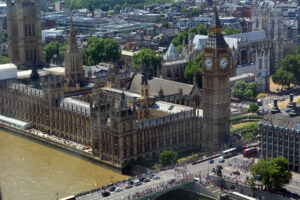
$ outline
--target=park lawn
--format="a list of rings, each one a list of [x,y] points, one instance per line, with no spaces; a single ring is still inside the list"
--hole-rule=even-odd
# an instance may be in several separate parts
[[[245,122],[239,123],[232,125],[232,128],[237,128],[244,127],[244,126],[257,123],[259,121],[253,121],[249,122]]]
[[[296,100],[297,104],[300,104],[300,97]]]

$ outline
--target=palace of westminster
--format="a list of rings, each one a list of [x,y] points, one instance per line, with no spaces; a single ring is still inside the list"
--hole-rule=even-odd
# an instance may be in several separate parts
[[[208,39],[203,47],[202,56],[203,76],[201,93],[194,79],[194,85],[189,85],[172,81],[165,82],[158,78],[153,78],[144,70],[146,66],[141,66],[141,74],[137,74],[131,81],[128,88],[124,87],[120,70],[114,68],[108,73],[106,82],[102,84],[93,83],[89,77],[84,73],[81,54],[77,45],[77,39],[71,23],[67,50],[65,54],[65,66],[64,75],[56,73],[48,67],[44,60],[41,36],[40,11],[39,1],[25,0],[19,0],[13,1],[7,0],[7,16],[9,51],[10,60],[17,66],[19,72],[31,70],[31,74],[27,76],[4,80],[0,81],[0,114],[30,123],[32,127],[52,135],[87,145],[92,147],[93,156],[122,168],[132,161],[140,160],[146,157],[156,157],[162,150],[187,151],[198,151],[210,153],[223,149],[230,145],[230,90],[229,81],[231,70],[231,52],[223,37],[221,24],[216,9],[208,31]],[[163,98],[174,87],[178,88],[180,94],[194,94],[188,102],[180,99],[171,101],[172,97]],[[38,75],[37,69],[42,69],[48,73]],[[158,96],[152,93],[154,86],[159,92]]]

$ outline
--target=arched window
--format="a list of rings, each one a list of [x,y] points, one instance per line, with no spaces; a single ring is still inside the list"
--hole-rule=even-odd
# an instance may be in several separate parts
[[[35,27],[33,23],[32,26],[32,35],[35,36]]]
[[[25,37],[27,37],[28,36],[27,31],[27,25],[25,23]]]

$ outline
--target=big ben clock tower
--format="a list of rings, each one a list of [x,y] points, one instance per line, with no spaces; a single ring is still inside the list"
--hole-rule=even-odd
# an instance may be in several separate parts
[[[223,37],[222,30],[222,26],[217,13],[217,9],[215,6],[214,14],[212,18],[210,26],[208,30],[208,39],[203,48],[202,57],[202,66],[203,76],[202,80],[203,104],[203,136],[202,140],[203,142],[202,147],[204,152],[211,153],[222,149],[225,147],[227,139],[230,133],[230,117],[231,113],[230,108],[230,87],[229,83],[230,73],[230,50]]]

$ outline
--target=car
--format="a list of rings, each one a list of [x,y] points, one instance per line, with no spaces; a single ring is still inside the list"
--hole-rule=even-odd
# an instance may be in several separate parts
[[[232,173],[236,175],[240,175],[240,172],[238,171],[233,171]]]
[[[115,192],[121,192],[122,190],[122,188],[117,188],[116,187]]]
[[[154,174],[150,174],[149,177],[151,179],[153,179],[155,175]]]
[[[112,192],[117,188],[115,186],[111,186],[110,188],[109,186],[109,190]]]
[[[134,181],[133,183],[133,180],[128,180],[128,184],[131,185],[133,185]]]
[[[222,156],[221,155],[218,159],[219,164],[220,163],[223,163],[224,161],[224,157]]]
[[[129,189],[133,187],[131,184],[128,184],[125,188],[125,189]]]
[[[157,180],[161,178],[159,176],[155,176],[154,175],[153,180]]]
[[[138,186],[142,184],[140,181],[137,180],[133,182],[135,183],[132,185],[137,186]]]
[[[212,160],[211,158],[209,161],[210,164],[213,164],[214,162],[213,158]]]
[[[107,191],[103,191],[105,192],[102,192],[102,196],[105,197],[109,196],[110,194],[111,193]]]
[[[168,182],[169,184],[175,182],[175,179],[170,179]]]
[[[143,182],[147,183],[145,182],[150,182],[150,179],[145,178],[143,181]]]
[[[144,177],[140,177],[139,180],[140,182],[144,182],[142,181],[146,178]]]

